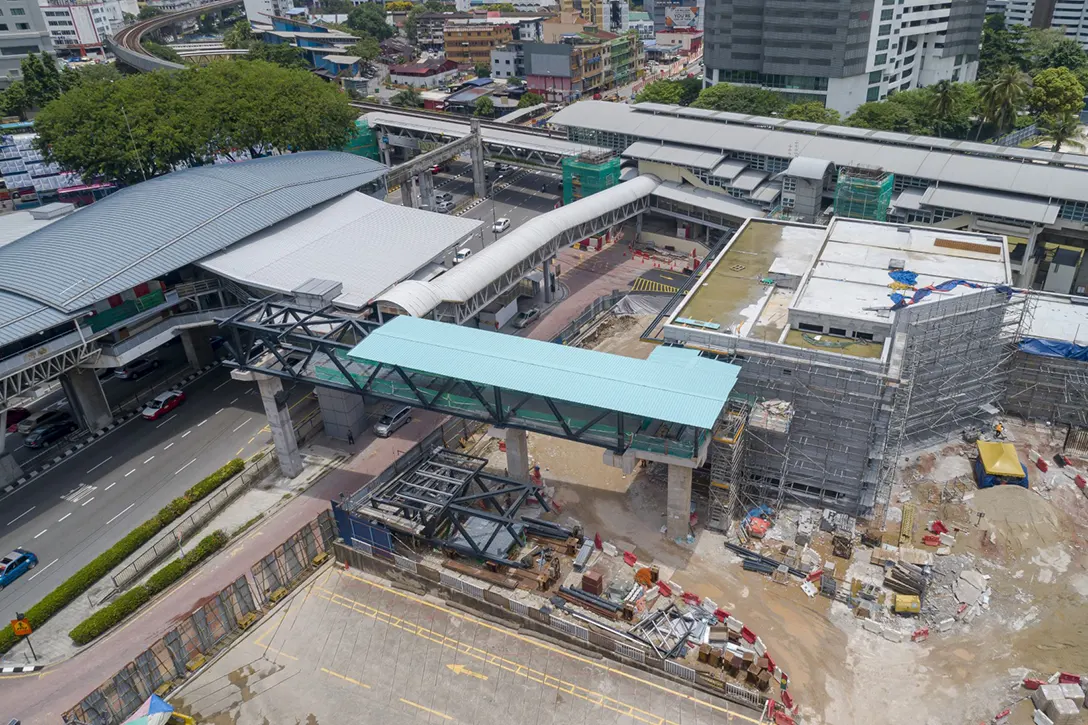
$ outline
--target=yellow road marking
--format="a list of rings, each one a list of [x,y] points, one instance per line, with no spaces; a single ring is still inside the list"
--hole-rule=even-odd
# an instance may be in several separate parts
[[[244,446],[240,448],[239,448],[236,454],[236,457],[240,456],[244,450]]]
[[[439,712],[400,697],[400,702],[415,707],[428,713],[434,715],[441,717],[447,720],[453,720],[454,718],[444,713]]]
[[[371,581],[342,570],[341,575],[355,580],[377,589],[441,612],[452,618],[463,620],[523,642],[537,648],[546,650],[588,666],[605,671],[664,693],[669,694],[727,716],[759,725],[760,720],[712,703],[701,700],[693,696],[670,688],[562,649],[491,624],[386,586]],[[341,606],[352,608],[357,603],[348,598],[325,589],[317,588],[353,604]],[[383,616],[393,619],[398,619],[382,612]]]
[[[485,681],[490,678],[486,675],[475,672],[459,664],[448,664],[445,666],[456,674],[465,674]]]
[[[322,667],[321,671],[332,676],[350,683],[367,689],[371,689],[369,685],[352,678],[332,671]]]

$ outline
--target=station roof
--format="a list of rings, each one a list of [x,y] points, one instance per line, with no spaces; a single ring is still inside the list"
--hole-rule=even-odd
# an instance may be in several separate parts
[[[354,192],[311,208],[250,237],[226,250],[200,261],[199,266],[224,277],[263,289],[289,293],[310,278],[334,280],[343,283],[342,294],[333,301],[348,308],[360,308],[390,286],[410,276],[476,231],[483,222],[389,204],[361,193]]]
[[[348,354],[360,362],[378,362],[543,397],[712,430],[736,382],[740,367],[700,357],[695,350],[673,351],[644,360],[401,315],[375,330]]]
[[[167,174],[122,190],[5,245],[0,250],[0,345],[60,322],[91,304],[209,256],[275,223],[380,178],[388,170],[376,161],[345,153],[321,151],[281,155],[234,163],[197,167]]]

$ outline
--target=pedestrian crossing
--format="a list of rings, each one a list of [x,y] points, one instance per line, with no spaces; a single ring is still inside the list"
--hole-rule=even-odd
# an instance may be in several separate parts
[[[95,486],[84,484],[80,484],[77,488],[73,489],[63,496],[61,498],[66,501],[73,503],[77,503],[93,493],[98,488]]]
[[[674,294],[679,291],[678,287],[643,278],[635,279],[632,287],[632,291],[637,292]]]

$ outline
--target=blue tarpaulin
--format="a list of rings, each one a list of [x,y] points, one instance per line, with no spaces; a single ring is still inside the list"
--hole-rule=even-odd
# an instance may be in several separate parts
[[[916,303],[922,300],[935,292],[948,292],[959,286],[963,286],[973,289],[987,289],[988,286],[964,280],[950,280],[918,289],[910,297],[897,293],[889,295],[893,303],[891,310],[895,311]],[[998,285],[991,288],[1010,297],[1018,290],[1004,285]]]
[[[917,273],[905,270],[898,270],[896,271],[890,271],[889,276],[896,282],[912,286],[916,286],[918,274]]]
[[[1064,358],[1088,362],[1088,347],[1070,342],[1028,338],[1023,340],[1019,344],[1019,349],[1028,354],[1050,357]]]
[[[1021,462],[1023,473],[1023,478],[987,474],[980,458],[975,460],[974,465],[974,472],[979,489],[984,489],[999,485],[1017,485],[1025,488],[1029,488],[1028,470]]]

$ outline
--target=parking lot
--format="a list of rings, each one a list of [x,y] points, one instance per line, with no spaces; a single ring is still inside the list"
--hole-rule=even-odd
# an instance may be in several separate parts
[[[678,684],[598,658],[570,651],[548,641],[448,608],[441,600],[409,594],[377,579],[328,566],[170,700],[200,722],[229,722],[241,725],[271,722],[452,723],[502,725],[642,723],[682,725],[689,723],[760,722],[756,717],[729,710],[727,703]]]

